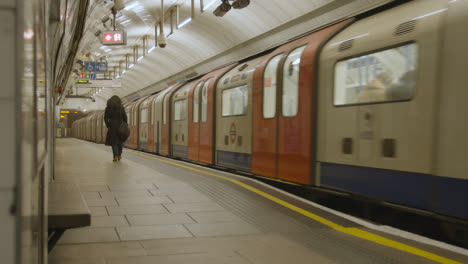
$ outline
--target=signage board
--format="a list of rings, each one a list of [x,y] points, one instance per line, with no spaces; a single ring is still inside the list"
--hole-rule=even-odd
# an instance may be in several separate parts
[[[80,88],[97,88],[101,87],[112,88],[120,88],[121,86],[121,80],[119,79],[90,79],[82,80],[84,79],[80,79],[76,81],[75,87]]]
[[[104,45],[126,45],[126,32],[122,30],[119,30],[115,31],[104,31],[101,35],[101,43]]]
[[[108,71],[108,67],[107,62],[85,62],[85,67],[84,67],[86,72],[106,72]]]

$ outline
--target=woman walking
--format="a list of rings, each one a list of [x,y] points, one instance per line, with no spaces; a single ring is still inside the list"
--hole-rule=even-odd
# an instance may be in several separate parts
[[[105,110],[104,120],[106,125],[108,129],[106,141],[106,145],[112,146],[113,154],[113,160],[114,162],[121,159],[122,149],[122,144],[123,142],[119,136],[119,128],[122,122],[127,123],[127,116],[125,111],[118,96],[114,95],[107,102],[107,106]]]

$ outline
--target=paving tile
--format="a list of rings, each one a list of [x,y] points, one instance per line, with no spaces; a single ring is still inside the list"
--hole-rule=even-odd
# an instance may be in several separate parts
[[[94,199],[88,198],[90,199],[85,199],[86,204],[87,202],[88,207],[97,206],[105,206],[118,205],[116,200],[114,199],[116,198],[107,197],[109,198],[102,198]]]
[[[109,213],[109,215],[125,215],[129,214],[133,215],[144,214],[161,214],[168,213],[168,212],[164,206],[157,204],[152,204],[150,205],[137,205],[115,206],[107,206],[107,209]]]
[[[217,212],[196,212],[186,213],[188,214],[198,223],[210,223],[229,222],[243,222],[243,220],[237,216],[229,212],[225,211],[221,211]]]
[[[145,183],[147,184],[110,184],[109,187],[111,191],[134,190],[138,190],[155,189],[155,187],[154,185],[150,183]]]
[[[188,195],[184,195],[180,194],[182,195],[169,195],[169,198],[176,203],[193,203],[206,202],[210,202],[213,201],[209,198],[203,195],[196,194]]]
[[[105,207],[88,207],[91,213],[91,216],[106,216],[108,215],[107,211]]]
[[[109,242],[119,241],[119,239],[114,228],[82,228],[78,229],[69,229],[64,233],[62,237],[59,241],[59,244],[67,244],[86,243]]]
[[[183,183],[171,183],[167,184],[165,183],[163,184],[155,184],[158,189],[159,190],[152,190],[151,192],[155,195],[181,195],[192,194],[196,194],[203,195],[191,186],[187,184]]]
[[[149,226],[127,227],[120,227],[116,229],[122,241],[133,240],[145,240],[150,239],[171,238],[192,237],[192,236],[183,225],[162,225],[158,226]]]
[[[152,197],[125,197],[123,198],[119,197],[115,199],[118,201],[119,205],[146,205],[155,204],[172,203],[172,201],[167,197],[156,197],[150,196]]]
[[[151,256],[138,257],[114,258],[105,259],[107,264],[126,264],[130,263],[135,264],[188,264],[186,263],[195,264],[249,264],[249,262],[240,256],[233,252],[223,254],[211,253],[191,254],[177,255]]]
[[[83,259],[79,259],[59,258],[49,258],[48,260],[48,264],[106,264],[104,258]]]
[[[128,222],[125,217],[126,216],[96,216],[91,218],[91,227],[89,228],[108,227],[116,227],[129,226]]]
[[[120,191],[104,192],[100,192],[101,197],[119,197],[123,198],[128,197],[150,197],[153,195],[147,190],[126,190],[124,191]]]
[[[184,224],[196,237],[211,236],[219,236],[238,235],[242,235],[260,233],[258,229],[244,222],[227,222],[223,223],[218,223],[196,224]]]
[[[105,191],[109,191],[109,189],[107,185],[80,185],[80,190],[83,192],[96,192]]]
[[[138,256],[143,256],[147,254],[139,242],[113,242],[111,243],[98,243],[66,245],[56,245],[52,251],[51,250],[50,258],[61,258],[82,259],[84,255],[88,258],[111,257]]]
[[[144,248],[148,255],[166,255],[185,254],[196,253],[219,252],[232,252],[244,248],[254,248],[258,246],[259,242],[256,236],[249,235],[247,236],[211,237],[193,238],[168,239],[148,240],[140,242]]]
[[[140,215],[128,215],[127,217],[129,222],[131,226],[139,226],[162,225],[171,225],[175,224],[196,223],[186,214],[162,214]]]
[[[189,212],[197,212],[218,211],[224,211],[225,209],[219,205],[213,202],[205,202],[203,203],[191,203],[167,204],[163,205],[172,213]]]

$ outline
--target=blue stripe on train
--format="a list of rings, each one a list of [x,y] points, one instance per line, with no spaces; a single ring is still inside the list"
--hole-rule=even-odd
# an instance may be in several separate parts
[[[187,146],[173,145],[172,146],[172,155],[175,156],[183,158],[187,158],[188,156],[188,148]]]
[[[225,167],[239,170],[243,171],[250,172],[251,168],[251,154],[243,153],[232,152],[222,151],[217,151],[217,155],[216,164]]]
[[[330,163],[320,163],[321,183],[323,185],[337,188],[365,196],[396,203],[460,217],[468,218],[468,207],[463,203],[468,200],[468,180],[456,179],[425,174],[372,168]]]

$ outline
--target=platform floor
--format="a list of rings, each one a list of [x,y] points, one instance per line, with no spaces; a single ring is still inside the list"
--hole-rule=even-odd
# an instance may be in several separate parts
[[[346,219],[284,194],[255,181],[197,166],[145,153],[140,153],[125,149],[121,162],[112,162],[112,148],[76,139],[57,139],[56,164],[55,172],[57,182],[76,182],[79,186],[92,214],[92,227],[67,230],[49,257],[49,264],[142,264],[213,263],[217,264],[232,263],[247,264],[358,263],[468,263],[468,257],[448,250],[372,230]]]

